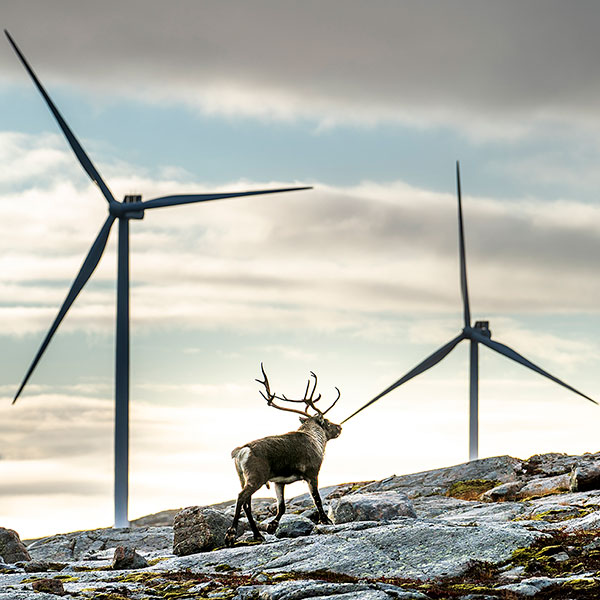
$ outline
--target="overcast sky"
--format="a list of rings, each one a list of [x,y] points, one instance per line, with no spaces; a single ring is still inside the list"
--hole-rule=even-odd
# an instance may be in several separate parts
[[[331,415],[338,422],[458,333],[462,328],[457,247],[455,160],[461,161],[472,318],[489,319],[493,336],[594,398],[599,398],[600,188],[600,45],[596,29],[600,12],[597,2],[350,2],[107,1],[99,3],[7,1],[2,18],[116,197],[138,192],[146,199],[167,194],[311,185],[310,191],[155,210],[131,224],[131,518],[164,509],[231,499],[239,489],[229,450],[251,439],[296,428],[296,417],[267,409],[254,381],[264,360],[273,388],[288,395],[301,395],[310,369],[316,371],[325,402],[339,386],[343,396]],[[17,405],[9,404],[106,216],[106,201],[86,176],[7,41],[0,52],[0,510],[1,523],[29,536],[111,524],[116,236],[113,232],[101,264],[66,318]],[[323,484],[370,479],[461,462],[467,459],[468,349],[463,343],[441,364],[346,423],[342,436],[330,444],[320,479]],[[484,348],[480,351],[480,455],[596,451],[599,408]],[[303,484],[294,484],[287,496],[305,492]]]

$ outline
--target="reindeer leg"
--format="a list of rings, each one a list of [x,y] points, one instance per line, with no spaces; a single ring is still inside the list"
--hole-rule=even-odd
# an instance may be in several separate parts
[[[332,524],[331,520],[327,516],[324,511],[321,498],[319,493],[318,486],[318,481],[316,477],[307,480],[308,486],[316,508],[318,512],[319,517],[318,522],[324,524]]]
[[[225,537],[225,542],[226,546],[233,546],[237,533],[237,526],[242,509],[245,505],[250,503],[251,496],[262,486],[262,483],[258,485],[246,481],[246,484],[238,496],[235,513],[231,527],[227,531]]]
[[[276,515],[273,520],[268,523],[267,528],[267,533],[274,534],[278,527],[281,518],[285,512],[284,488],[285,484],[281,483],[275,483],[275,490],[277,498],[277,511]]]
[[[264,541],[264,538],[258,529],[257,525],[253,517],[251,510],[251,500],[250,500],[242,506],[247,517],[255,541]]]

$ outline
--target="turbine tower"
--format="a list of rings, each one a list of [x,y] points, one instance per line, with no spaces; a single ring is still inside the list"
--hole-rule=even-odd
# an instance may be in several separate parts
[[[460,262],[460,283],[463,307],[464,326],[460,334],[432,354],[397,381],[360,408],[342,422],[342,424],[393,390],[420,374],[434,366],[447,356],[462,340],[470,340],[470,392],[469,415],[469,460],[474,460],[478,458],[478,349],[479,344],[486,346],[504,356],[517,362],[596,404],[596,401],[542,369],[506,345],[492,340],[488,321],[476,321],[472,327],[467,281],[466,262],[459,164],[457,160],[456,167],[458,210],[459,254]]]
[[[13,405],[19,397],[61,322],[78,295],[89,279],[99,262],[104,251],[112,225],[118,219],[118,252],[115,387],[115,436],[114,440],[115,478],[115,527],[126,527],[128,523],[128,460],[129,434],[129,219],[144,219],[145,211],[149,209],[237,197],[310,189],[310,187],[299,187],[228,193],[172,195],[142,201],[141,196],[125,196],[123,203],[116,200],[49,96],[10,34],[5,30],[8,40],[52,113],[78,160],[89,177],[100,189],[108,204],[108,216],[81,267],[66,298],[39,349],[14,398]]]

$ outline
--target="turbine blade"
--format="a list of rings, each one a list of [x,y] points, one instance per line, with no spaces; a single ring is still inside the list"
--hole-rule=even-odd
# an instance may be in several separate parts
[[[458,202],[459,242],[460,268],[461,286],[461,290],[463,302],[464,320],[466,328],[470,326],[471,318],[467,282],[465,245],[464,236],[464,229],[462,207],[460,173],[459,160],[456,164],[457,190]]]
[[[539,367],[509,347],[501,343],[493,341],[474,330],[474,338],[479,342],[485,345],[499,353],[517,362],[562,386],[596,404],[598,404],[596,401],[559,379]]]
[[[368,402],[340,423],[342,424],[390,392],[404,383],[434,366],[444,358],[454,349],[456,345],[466,337],[464,332],[439,349],[406,374],[400,379]]]
[[[175,195],[156,198],[143,202],[138,206],[142,209],[146,209],[209,201],[236,197],[265,194],[277,193],[313,189],[309,186],[305,187],[287,188],[227,193],[179,195]]]
[[[6,29],[4,31],[11,45],[46,102],[50,110],[54,116],[81,165],[93,182],[98,186],[109,203],[115,202],[115,199],[89,158],[58,110],[42,85],[31,67],[13,39]]]
[[[70,290],[59,312],[38,351],[17,392],[13,401],[13,405],[18,398],[37,365],[58,327],[79,293],[91,276],[99,262],[102,255],[108,239],[111,227],[115,219],[113,215],[109,215],[92,246],[77,276],[74,281]]]

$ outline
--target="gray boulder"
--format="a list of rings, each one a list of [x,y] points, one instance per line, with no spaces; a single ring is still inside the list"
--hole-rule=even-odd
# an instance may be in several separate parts
[[[570,474],[570,484],[569,488],[571,492],[586,491],[600,489],[600,460],[576,465],[572,470]]]
[[[545,453],[547,454],[533,455],[522,463],[523,474],[528,477],[549,477],[569,473],[581,458],[578,456],[570,456],[563,453]]]
[[[502,502],[515,500],[518,493],[525,484],[525,481],[513,481],[511,482],[504,483],[485,492],[481,496],[481,500],[488,502]]]
[[[517,499],[522,499],[533,498],[551,495],[563,492],[568,491],[570,483],[570,477],[568,473],[547,477],[535,478],[526,483],[515,495]]]
[[[192,506],[179,511],[174,519],[173,534],[173,553],[179,556],[183,556],[215,549],[225,545],[225,535],[228,528],[231,524],[231,519],[217,510],[196,506]]]
[[[21,561],[30,561],[31,557],[25,546],[21,541],[18,534],[15,530],[0,527],[0,557],[7,563],[15,563]]]
[[[316,525],[309,519],[300,515],[288,514],[284,514],[275,533],[277,538],[295,538],[310,535],[313,531]]]
[[[414,518],[417,516],[410,500],[404,493],[397,491],[374,493],[357,493],[344,496],[331,501],[329,511],[329,518],[336,524],[357,521],[384,521],[396,519],[402,517],[410,517]]]

